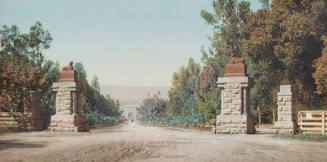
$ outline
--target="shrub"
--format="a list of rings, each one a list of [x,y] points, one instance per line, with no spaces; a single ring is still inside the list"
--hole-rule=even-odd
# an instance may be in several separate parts
[[[119,121],[119,119],[115,117],[106,116],[96,111],[95,112],[91,112],[87,114],[85,114],[86,119],[88,123],[88,124],[93,125],[107,124],[111,124],[115,123]]]
[[[137,108],[138,114],[140,114],[142,116],[156,116],[164,112],[165,109],[167,104],[165,100],[160,98],[158,95],[154,95],[153,97],[147,98],[143,100],[142,105],[141,105]]]
[[[196,126],[204,123],[205,122],[205,118],[204,115],[200,114],[188,114],[190,115],[182,116],[171,116],[155,117],[151,116],[143,117],[140,119],[145,122],[157,124],[175,125],[192,126]]]

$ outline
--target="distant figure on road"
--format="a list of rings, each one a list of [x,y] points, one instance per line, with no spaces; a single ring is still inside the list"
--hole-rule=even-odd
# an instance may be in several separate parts
[[[134,122],[134,118],[132,118],[131,121],[131,126],[132,128],[136,128],[136,123]]]

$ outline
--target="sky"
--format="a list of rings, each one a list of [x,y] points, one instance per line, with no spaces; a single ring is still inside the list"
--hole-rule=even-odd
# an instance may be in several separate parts
[[[65,66],[71,61],[83,63],[88,75],[90,81],[95,75],[99,77],[100,84],[137,87],[162,86],[170,86],[173,72],[178,71],[179,67],[187,64],[188,59],[192,57],[199,63],[201,59],[201,47],[206,47],[210,45],[208,38],[212,32],[211,27],[207,25],[200,15],[201,10],[212,11],[212,0],[83,0],[0,0],[0,25],[17,25],[22,33],[28,31],[30,27],[37,21],[41,22],[45,29],[49,31],[53,39],[50,49],[44,51],[46,58],[51,60],[58,61],[61,66]],[[252,0],[252,8],[256,9],[260,7],[259,2]]]

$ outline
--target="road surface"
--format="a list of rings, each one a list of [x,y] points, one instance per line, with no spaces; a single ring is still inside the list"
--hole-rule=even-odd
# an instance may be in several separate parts
[[[0,161],[6,162],[15,161],[19,162],[24,161],[39,162],[50,161],[58,162],[67,161],[143,161],[185,161],[189,162],[194,161],[276,161],[327,161],[327,143],[309,142],[303,142],[291,140],[284,140],[273,138],[272,134],[240,135],[216,135],[206,131],[171,128],[163,128],[147,126],[126,122],[115,126],[96,129],[92,129],[91,132],[78,133],[72,132],[51,132],[47,131],[39,132],[32,132],[10,133],[0,135]]]

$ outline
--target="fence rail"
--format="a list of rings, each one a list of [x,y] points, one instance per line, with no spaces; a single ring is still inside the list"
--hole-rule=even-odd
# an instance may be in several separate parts
[[[327,111],[299,111],[298,114],[298,121],[299,129],[304,133],[310,133],[314,134],[318,133],[324,135],[326,135],[327,127],[326,129],[327,117]]]

